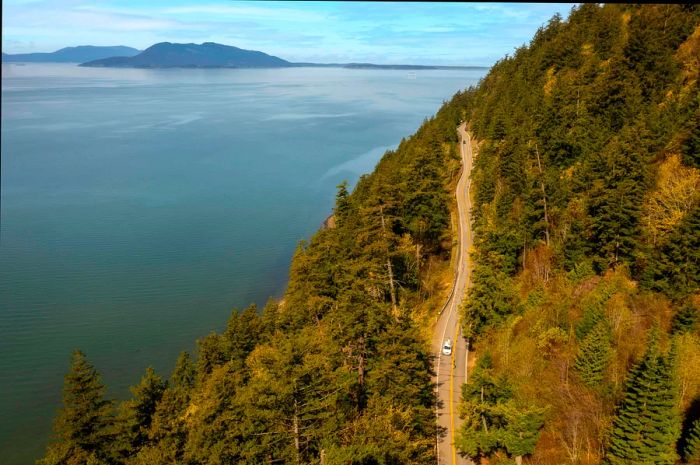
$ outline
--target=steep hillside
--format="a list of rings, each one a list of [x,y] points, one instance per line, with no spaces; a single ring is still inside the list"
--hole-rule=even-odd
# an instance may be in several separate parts
[[[463,309],[464,332],[476,350],[477,364],[463,393],[463,414],[466,419],[459,447],[474,458],[491,458],[490,463],[507,463],[521,455],[530,463],[671,464],[681,457],[699,456],[697,434],[700,400],[700,339],[698,329],[700,294],[700,102],[698,87],[700,44],[700,10],[695,6],[666,5],[636,6],[588,4],[574,9],[567,22],[556,16],[536,34],[531,43],[495,65],[479,86],[458,97],[479,145],[474,171],[475,265],[473,286]]]

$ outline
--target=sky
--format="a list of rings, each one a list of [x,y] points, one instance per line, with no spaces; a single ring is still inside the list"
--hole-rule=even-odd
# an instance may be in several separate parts
[[[2,0],[2,51],[8,53],[50,52],[67,46],[84,45],[124,45],[142,49],[159,42],[199,43],[214,42],[262,51],[288,60],[325,63],[338,62],[368,62],[380,64],[490,65],[529,41],[540,26],[544,25],[558,11],[565,19],[574,4],[522,3],[445,3],[285,2],[193,0]]]

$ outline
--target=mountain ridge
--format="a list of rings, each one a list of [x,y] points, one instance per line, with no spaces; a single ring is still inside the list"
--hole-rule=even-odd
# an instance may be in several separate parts
[[[83,63],[79,66],[90,67],[180,68],[266,68],[301,67],[338,67],[352,69],[387,69],[410,70],[455,69],[484,69],[487,67],[475,66],[451,66],[429,65],[395,64],[384,65],[368,63],[329,63],[293,62],[259,51],[242,49],[237,47],[210,42],[199,44],[192,43],[184,44],[168,42],[162,42],[153,45],[137,55],[130,57],[110,57]]]
[[[79,63],[111,57],[120,56],[126,57],[137,55],[141,51],[132,47],[122,46],[105,46],[81,45],[80,46],[66,47],[53,52],[30,53],[20,54],[10,54],[2,53],[2,62],[49,62],[72,63]]]
[[[224,45],[211,42],[205,42],[199,45],[193,43],[183,44],[167,42],[162,42],[152,45],[134,57],[110,57],[102,59],[89,61],[80,65],[86,67],[127,67],[150,68],[189,67],[214,68],[256,68],[263,67],[270,68],[291,66],[290,62],[274,56],[258,51],[241,49],[237,47]]]

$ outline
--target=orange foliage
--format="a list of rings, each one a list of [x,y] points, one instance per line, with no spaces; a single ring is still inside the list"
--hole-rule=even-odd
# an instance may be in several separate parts
[[[662,239],[672,230],[676,227],[685,216],[700,200],[700,169],[683,166],[679,154],[672,154],[664,161],[659,168],[657,184],[657,189],[651,192],[644,204],[643,223],[654,243]]]
[[[551,248],[542,242],[533,249],[526,251],[523,262],[524,266],[522,277],[522,281],[526,288],[531,289],[541,285],[546,285],[549,281],[552,268],[553,253]]]

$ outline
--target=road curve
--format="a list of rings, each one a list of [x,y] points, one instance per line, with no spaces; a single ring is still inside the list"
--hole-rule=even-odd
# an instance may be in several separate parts
[[[466,130],[466,123],[458,127],[459,143],[463,169],[457,184],[456,193],[458,212],[458,220],[459,242],[457,254],[457,267],[454,282],[454,288],[436,323],[431,347],[436,357],[435,368],[438,399],[437,414],[438,425],[447,433],[437,439],[438,465],[457,465],[470,464],[470,461],[459,456],[454,445],[454,439],[461,422],[458,413],[458,407],[461,395],[461,385],[466,382],[467,372],[467,343],[461,335],[459,320],[459,305],[463,302],[470,279],[469,251],[472,243],[472,236],[470,220],[470,206],[469,190],[471,182],[470,177],[473,157],[470,137]],[[442,355],[443,341],[449,338],[454,342],[451,356]]]

